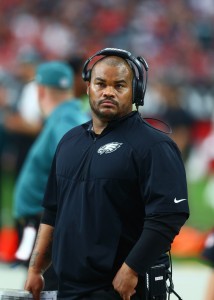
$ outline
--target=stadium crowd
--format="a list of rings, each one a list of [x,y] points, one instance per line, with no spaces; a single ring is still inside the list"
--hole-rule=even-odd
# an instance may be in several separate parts
[[[213,26],[214,10],[211,0],[202,1],[196,0],[183,0],[179,1],[159,0],[142,1],[138,0],[131,1],[125,0],[111,1],[86,0],[78,1],[39,0],[33,1],[10,0],[0,2],[1,29],[0,34],[0,51],[1,83],[6,75],[17,81],[20,77],[17,65],[26,52],[33,48],[45,59],[67,59],[75,55],[87,57],[99,49],[106,47],[114,47],[126,49],[137,55],[143,55],[150,65],[150,84],[154,83],[153,89],[155,89],[155,84],[164,78],[170,79],[173,84],[179,85],[182,95],[180,99],[181,105],[197,119],[205,121],[210,119],[213,108],[214,52],[214,30]],[[148,94],[145,109],[154,112],[158,101],[150,99]],[[11,82],[9,82],[11,97],[17,98],[17,94],[11,92]]]

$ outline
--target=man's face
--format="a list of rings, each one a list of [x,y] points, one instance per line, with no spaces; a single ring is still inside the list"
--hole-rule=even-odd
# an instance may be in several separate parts
[[[121,117],[127,114],[132,111],[132,84],[133,74],[131,69],[129,65],[122,59],[118,57],[107,57],[101,61],[97,62],[92,71],[91,78],[87,91],[92,111],[95,116],[101,120],[105,121],[109,121],[116,118]]]

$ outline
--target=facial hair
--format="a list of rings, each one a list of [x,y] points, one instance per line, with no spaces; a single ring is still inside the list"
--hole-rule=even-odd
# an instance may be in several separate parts
[[[119,117],[120,115],[117,110],[117,112],[108,111],[110,112],[102,112],[99,108],[100,105],[107,100],[112,102],[115,106],[119,107],[119,106],[118,102],[109,97],[101,100],[96,103],[96,106],[94,105],[93,104],[89,96],[89,102],[91,109],[96,116],[100,119],[106,120],[110,121],[115,119]]]

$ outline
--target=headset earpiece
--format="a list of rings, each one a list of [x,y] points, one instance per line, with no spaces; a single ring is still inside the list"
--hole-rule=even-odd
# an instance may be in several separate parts
[[[137,98],[138,83],[138,80],[137,82],[135,75],[133,78],[132,85],[132,89],[133,101],[132,99],[133,104],[134,104]]]
[[[83,76],[84,81],[90,81],[91,77],[91,69],[87,70],[86,71],[84,74],[84,78]]]
[[[143,82],[142,82],[139,80],[134,79],[135,83],[136,81],[135,85],[133,101],[133,103],[139,103],[139,105],[143,105],[144,104],[140,102],[143,100],[145,92],[144,93],[144,89]],[[143,99],[142,97],[143,94]]]
[[[95,56],[93,56],[87,60],[84,64],[82,72],[82,77],[84,81],[90,81],[91,73],[91,69],[87,70],[89,69],[87,69],[88,65],[93,58]]]
[[[84,81],[90,81],[91,77],[91,71],[93,67],[93,65],[91,69],[88,69],[88,66],[92,59],[97,56],[117,56],[129,61],[132,68],[134,74],[132,91],[133,89],[133,102],[137,107],[140,106],[144,105],[144,98],[146,90],[147,85],[148,71],[148,65],[146,61],[143,57],[134,57],[131,53],[127,51],[122,49],[112,48],[106,48],[96,53],[87,60],[83,66],[82,77]],[[147,76],[144,76],[144,70],[145,71],[145,75]],[[137,68],[137,72],[136,74],[136,70]]]

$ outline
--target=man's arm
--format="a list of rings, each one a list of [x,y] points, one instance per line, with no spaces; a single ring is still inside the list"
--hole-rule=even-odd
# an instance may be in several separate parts
[[[161,255],[169,251],[172,242],[174,238],[179,232],[187,217],[186,214],[166,214],[158,216],[154,216],[145,221],[144,229],[140,238],[133,248],[130,252],[122,266],[118,271],[113,281],[113,285],[115,290],[120,294],[123,300],[130,300],[130,297],[136,292],[135,290],[138,280],[138,275],[144,276],[147,270],[157,262]]]
[[[51,258],[52,244],[54,227],[51,226],[46,224],[40,224],[40,225],[36,241],[33,252],[31,258],[29,266],[27,279],[25,285],[25,290],[27,290],[31,292],[32,293],[35,300],[39,300],[40,298],[40,292],[43,290],[44,286],[44,281],[43,276],[42,276],[46,269],[50,266],[51,262]]]

